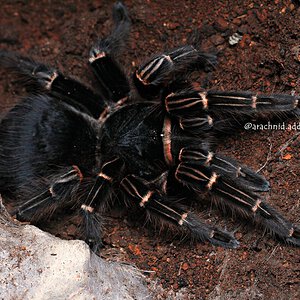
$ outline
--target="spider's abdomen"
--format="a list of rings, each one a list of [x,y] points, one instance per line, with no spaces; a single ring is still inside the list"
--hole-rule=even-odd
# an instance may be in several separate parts
[[[30,182],[35,178],[47,177],[55,168],[72,165],[78,165],[83,171],[91,169],[95,163],[96,134],[89,121],[85,119],[85,115],[66,105],[54,99],[44,96],[35,96],[26,99],[14,107],[2,121],[0,129],[0,186],[1,190],[6,189],[14,190]]]
[[[161,135],[163,126],[164,115],[155,105],[147,103],[139,103],[123,107],[112,114],[105,122],[103,129],[101,147],[101,152],[112,155],[120,156],[126,162],[130,172],[144,176],[154,176],[161,173],[161,170],[166,168],[164,161],[162,139]]]

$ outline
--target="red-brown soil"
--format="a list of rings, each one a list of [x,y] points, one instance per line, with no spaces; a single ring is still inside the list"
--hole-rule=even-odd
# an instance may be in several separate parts
[[[177,1],[161,1],[127,0],[126,4],[132,19],[131,39],[122,61],[129,71],[155,52],[185,44],[195,28],[201,33],[203,49],[218,52],[219,62],[213,73],[207,78],[207,74],[201,74],[199,84],[204,78],[208,88],[224,90],[250,90],[268,93],[300,93],[300,10],[298,1],[221,0]],[[206,208],[206,220],[231,230],[235,229],[242,246],[235,250],[228,250],[206,244],[192,244],[163,233],[157,233],[137,221],[126,212],[107,214],[104,239],[105,246],[101,253],[103,257],[133,264],[168,291],[182,292],[182,299],[300,299],[300,250],[284,246],[251,225],[241,221],[237,218],[224,217],[218,210]],[[24,0],[14,1],[2,0],[0,14],[0,47],[18,52],[58,67],[65,73],[74,75],[91,85],[96,83],[87,65],[88,52],[96,37],[110,32],[112,1],[49,0],[29,1]],[[300,163],[300,137],[291,142],[280,154],[276,154],[287,141],[295,135],[296,131],[280,130],[246,131],[241,128],[234,137],[224,139],[219,150],[226,155],[233,156],[256,170],[262,167],[261,173],[270,181],[272,188],[267,197],[269,202],[293,222],[299,223],[300,203],[299,191]],[[24,93],[11,83],[14,77],[1,71],[0,98],[2,113]],[[66,224],[61,228],[52,223],[51,232],[66,238],[76,238],[75,224]],[[238,44],[231,46],[228,41],[230,36],[238,31],[244,37]],[[196,212],[200,212],[200,208],[195,207]]]

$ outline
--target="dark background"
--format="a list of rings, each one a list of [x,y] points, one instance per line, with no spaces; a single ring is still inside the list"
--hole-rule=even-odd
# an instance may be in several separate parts
[[[224,90],[250,90],[268,93],[300,93],[299,77],[300,65],[300,10],[296,3],[289,1],[228,1],[149,1],[124,1],[129,10],[133,25],[128,48],[120,59],[129,72],[149,55],[185,43],[196,28],[201,33],[203,49],[219,53],[219,63],[212,74],[200,74],[197,80],[201,85],[204,81],[209,88]],[[105,247],[101,253],[103,257],[136,265],[151,279],[158,279],[158,283],[168,290],[182,291],[184,299],[235,299],[300,299],[300,270],[299,249],[286,247],[252,226],[230,217],[223,218],[221,213],[207,205],[205,215],[208,222],[216,223],[231,230],[237,229],[236,235],[242,244],[238,250],[228,250],[208,245],[194,244],[176,239],[165,233],[159,234],[137,222],[126,213],[114,212],[108,214],[104,237]],[[58,67],[65,73],[74,75],[92,86],[95,81],[87,65],[88,50],[97,37],[109,33],[111,26],[111,10],[113,1],[2,1],[0,13],[0,47],[18,52]],[[241,128],[234,138],[223,139],[220,151],[247,164],[256,170],[263,167],[261,172],[270,182],[273,190],[266,196],[270,203],[295,223],[299,222],[300,205],[299,194],[300,159],[300,137],[291,143],[280,155],[276,155],[282,145],[295,135],[295,131],[246,131]],[[0,74],[0,96],[2,114],[25,93],[12,83],[14,77],[2,70]],[[56,221],[46,229],[65,238],[76,238],[76,222]],[[235,31],[244,36],[238,45],[229,46],[228,39]],[[199,214],[203,208],[194,207]]]

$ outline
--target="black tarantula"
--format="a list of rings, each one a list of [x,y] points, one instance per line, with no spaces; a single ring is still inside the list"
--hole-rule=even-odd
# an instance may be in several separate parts
[[[190,73],[215,63],[215,56],[201,52],[195,46],[187,45],[152,57],[134,72],[131,79],[127,77],[116,60],[129,34],[130,22],[126,8],[120,2],[113,7],[114,31],[107,37],[99,40],[90,51],[89,63],[97,77],[101,93],[98,94],[77,81],[48,66],[6,51],[1,51],[0,60],[2,65],[17,72],[24,85],[31,90],[31,95],[20,102],[2,119],[0,129],[0,192],[16,205],[16,215],[19,220],[36,222],[47,218],[59,208],[71,207],[81,215],[83,235],[94,251],[101,243],[101,217],[112,195],[121,199],[127,205],[145,212],[152,219],[173,224],[198,241],[206,241],[222,247],[236,248],[239,244],[231,232],[206,224],[186,208],[187,199],[201,200],[199,196],[215,195],[221,204],[260,223],[281,240],[292,245],[300,246],[300,229],[287,220],[265,202],[262,193],[269,190],[269,183],[264,177],[232,159],[214,152],[215,148],[211,142],[216,134],[234,127],[237,121],[243,121],[250,117],[268,114],[290,113],[299,116],[300,106],[299,97],[290,95],[260,95],[249,92],[204,91],[195,88],[190,80]]]

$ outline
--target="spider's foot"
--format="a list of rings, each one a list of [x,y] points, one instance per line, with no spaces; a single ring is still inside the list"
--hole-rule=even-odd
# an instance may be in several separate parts
[[[85,238],[85,241],[88,245],[92,252],[97,253],[102,247],[103,249],[103,243],[101,239],[97,238],[95,239],[91,238],[87,238],[86,240]]]
[[[236,239],[233,234],[225,230],[222,230],[216,227],[212,227],[205,224],[201,221],[194,215],[188,212],[185,222],[187,227],[192,228],[192,237],[193,237],[200,241],[207,241],[216,246],[220,246],[226,248],[235,248],[239,247],[239,243]]]
[[[275,235],[279,240],[283,242],[293,246],[300,247],[300,227],[297,225],[292,223],[286,219],[272,207],[268,204],[263,202],[259,205],[265,210],[266,214],[264,215],[258,215],[254,218],[265,227],[270,233]]]
[[[300,230],[299,226],[293,225],[291,229],[288,237],[284,239],[286,243],[295,246],[300,247]]]
[[[102,232],[102,220],[101,216],[97,213],[94,212],[94,208],[90,206],[84,205],[82,205],[80,211],[82,218],[81,228],[82,236],[87,244],[88,244],[92,251],[96,253],[102,246],[102,238],[101,240]]]
[[[234,249],[239,247],[239,241],[235,239],[235,238],[231,233],[215,228],[212,235],[208,240],[211,244],[218,246],[220,246],[226,248],[232,248]]]
[[[116,25],[120,25],[121,22],[130,22],[130,20],[127,8],[126,7],[122,2],[116,2],[113,7],[113,19]]]

